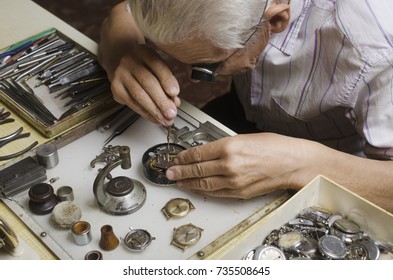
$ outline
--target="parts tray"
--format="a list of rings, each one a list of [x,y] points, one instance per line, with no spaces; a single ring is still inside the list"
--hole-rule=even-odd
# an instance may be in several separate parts
[[[7,96],[0,88],[0,100],[17,114],[41,133],[45,138],[53,138],[70,131],[80,126],[93,119],[97,118],[101,119],[120,106],[113,100],[110,90],[108,92],[104,92],[89,99],[81,109],[75,110],[69,115],[59,120],[55,123],[50,125],[46,124],[41,121],[15,101]],[[86,52],[89,58],[91,58],[95,61],[97,60],[96,56],[66,36],[54,29],[53,29],[56,34],[61,39],[61,43],[71,42],[74,43],[73,49]],[[56,93],[49,94],[49,88],[46,86],[41,86],[36,88],[31,87],[36,95],[40,98],[44,95],[49,96],[54,100]],[[8,70],[12,66],[9,66],[4,68],[0,69],[0,74]],[[34,81],[35,77],[34,76],[30,79]],[[52,106],[56,106],[56,104],[52,104]]]

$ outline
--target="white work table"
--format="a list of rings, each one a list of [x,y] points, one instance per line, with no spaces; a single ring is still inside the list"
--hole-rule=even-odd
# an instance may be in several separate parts
[[[47,170],[48,179],[57,178],[52,185],[55,191],[62,186],[71,186],[74,191],[75,202],[82,210],[82,219],[91,223],[92,242],[84,246],[76,246],[69,229],[60,229],[51,222],[50,215],[35,215],[29,210],[27,191],[15,196],[12,201],[8,200],[3,201],[31,230],[38,238],[42,240],[57,257],[63,259],[83,259],[88,251],[99,250],[100,227],[107,224],[112,226],[117,237],[124,238],[131,228],[146,229],[155,239],[147,249],[141,252],[131,252],[122,243],[113,251],[102,251],[105,259],[187,259],[219,238],[226,240],[225,234],[234,228],[254,214],[253,219],[264,215],[266,206],[280,197],[280,193],[273,194],[248,200],[205,197],[171,186],[160,186],[152,183],[144,177],[141,159],[144,152],[151,147],[166,141],[166,134],[164,129],[143,119],[138,119],[133,125],[109,144],[114,145],[125,145],[130,147],[132,166],[128,171],[118,168],[111,172],[112,176],[126,176],[144,183],[147,193],[146,202],[139,210],[131,214],[118,216],[107,214],[99,208],[93,194],[93,183],[102,165],[98,164],[94,169],[90,167],[90,162],[102,152],[103,143],[112,131],[101,133],[95,130],[59,149],[59,163],[55,168]],[[97,53],[97,44],[56,17],[29,0],[3,0],[0,12],[0,49],[38,33],[53,27],[93,53]],[[192,223],[203,229],[202,237],[198,243],[183,252],[170,244],[174,227]],[[187,126],[195,130],[199,124],[208,121],[230,136],[234,133],[186,102],[182,102],[181,115],[175,122],[177,127]],[[160,209],[171,199],[178,197],[189,199],[196,207],[188,215],[179,219],[166,220]],[[39,259],[40,257],[28,240],[21,237],[26,253],[13,259]],[[0,259],[10,257],[3,253],[0,253]]]

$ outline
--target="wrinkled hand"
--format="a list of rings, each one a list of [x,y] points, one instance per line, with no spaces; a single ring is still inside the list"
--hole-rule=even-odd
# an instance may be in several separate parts
[[[180,106],[179,91],[179,84],[163,59],[157,54],[155,50],[145,45],[136,45],[130,49],[128,53],[121,58],[116,68],[108,72],[108,76],[111,81],[113,97],[118,103],[127,105],[143,117],[148,119],[155,123],[167,126],[173,123],[173,119],[177,116],[177,107]]]
[[[305,183],[312,179],[315,174],[306,174],[307,165],[311,163],[301,157],[310,152],[306,145],[309,141],[268,133],[239,135],[225,138],[183,151],[177,155],[175,162],[177,164],[168,169],[166,175],[171,180],[176,180],[179,187],[211,196],[240,198],[244,199],[266,194],[278,189],[298,189]]]

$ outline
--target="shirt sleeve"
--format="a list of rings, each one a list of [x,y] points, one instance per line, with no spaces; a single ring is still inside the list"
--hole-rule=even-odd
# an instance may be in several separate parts
[[[357,98],[354,108],[348,112],[347,117],[350,118],[359,134],[365,140],[364,151],[365,155],[369,158],[380,159],[393,159],[393,68],[393,53],[392,53],[368,69],[354,90]]]

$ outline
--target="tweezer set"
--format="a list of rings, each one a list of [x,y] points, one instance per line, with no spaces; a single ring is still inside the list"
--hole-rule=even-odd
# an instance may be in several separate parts
[[[55,29],[50,29],[11,46],[0,54],[0,89],[7,97],[20,106],[38,121],[44,125],[49,126],[70,115],[79,108],[84,108],[89,103],[91,98],[109,91],[110,85],[103,70],[90,54],[59,36]],[[54,94],[55,98],[68,99],[64,104],[64,113],[57,117],[45,106],[35,89],[44,86],[49,89],[49,94]],[[30,78],[35,80],[34,84],[29,83]]]
[[[51,127],[55,125],[82,110],[101,98],[109,95],[110,84],[103,69],[99,66],[94,56],[67,38],[58,33],[56,29],[52,28],[10,46],[0,51],[0,99],[5,104],[15,108],[18,113],[22,113],[22,117],[27,115],[29,120],[45,128]],[[14,140],[29,137],[30,133],[22,133],[22,129],[11,133],[2,129],[0,135],[0,149],[5,145]],[[4,128],[4,124],[14,121],[5,110],[1,107],[0,124]],[[31,149],[38,144],[34,140],[32,145],[14,154],[0,157],[0,161],[18,156]],[[58,100],[50,103],[57,105],[56,110],[47,105],[47,100]]]

